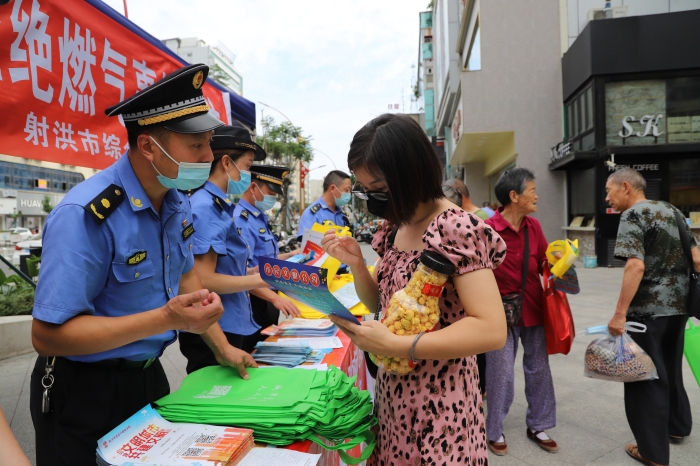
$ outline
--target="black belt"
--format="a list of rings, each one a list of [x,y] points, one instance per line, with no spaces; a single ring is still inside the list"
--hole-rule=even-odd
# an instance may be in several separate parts
[[[92,366],[111,368],[119,370],[126,369],[147,369],[157,358],[153,358],[146,360],[138,361],[134,361],[121,358],[114,358],[91,362],[74,361],[62,358],[70,362],[77,362],[83,364],[88,364]]]

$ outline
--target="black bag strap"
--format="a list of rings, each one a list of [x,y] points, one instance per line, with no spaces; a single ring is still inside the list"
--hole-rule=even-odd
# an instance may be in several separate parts
[[[680,212],[672,208],[672,210],[676,218],[681,244],[689,266],[689,274],[694,277],[694,267],[691,249],[690,246],[690,241],[686,226],[685,218]]]
[[[528,273],[529,259],[529,238],[527,224],[524,227],[524,253],[523,260],[522,283],[522,295],[524,300],[527,277]]]
[[[393,247],[393,246],[398,229],[398,226],[394,226],[387,240],[387,248],[389,248]]]

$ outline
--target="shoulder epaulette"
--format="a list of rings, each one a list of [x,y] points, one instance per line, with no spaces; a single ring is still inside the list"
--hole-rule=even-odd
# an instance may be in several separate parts
[[[244,209],[241,213],[241,217],[246,219],[247,221],[249,216],[249,215],[248,211]]]
[[[104,222],[106,218],[114,212],[124,199],[123,188],[114,184],[112,184],[104,190],[88,203],[83,208],[100,224]]]
[[[319,210],[321,209],[321,205],[319,204],[314,204],[310,209],[310,211],[314,214]]]
[[[221,204],[219,199],[216,195],[212,195],[213,201],[220,211],[222,211],[224,210],[222,205]]]

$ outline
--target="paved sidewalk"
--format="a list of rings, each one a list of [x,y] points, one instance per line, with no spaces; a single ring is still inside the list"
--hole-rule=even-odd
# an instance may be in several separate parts
[[[505,435],[508,441],[510,453],[504,457],[491,456],[491,464],[498,466],[507,465],[580,465],[621,466],[638,464],[624,453],[624,444],[633,441],[624,413],[622,384],[583,378],[583,353],[593,336],[578,336],[569,356],[556,355],[550,359],[557,398],[557,427],[548,432],[560,444],[560,452],[556,454],[546,453],[525,437],[525,419],[526,407],[521,357],[516,364],[516,389],[515,400],[505,424]],[[33,461],[34,455],[34,434],[29,411],[29,379],[36,355],[30,354],[0,361],[0,404],[24,450]],[[622,277],[622,269],[585,269],[579,267],[578,271],[583,290],[580,295],[569,297],[578,331],[590,326],[607,323],[614,309]],[[700,436],[696,431],[681,445],[671,445],[671,464],[681,466],[694,466],[700,463]],[[185,362],[176,345],[171,345],[161,360],[173,390],[178,388],[185,374]],[[700,390],[688,366],[684,361],[684,376],[689,397],[696,415],[700,404]]]

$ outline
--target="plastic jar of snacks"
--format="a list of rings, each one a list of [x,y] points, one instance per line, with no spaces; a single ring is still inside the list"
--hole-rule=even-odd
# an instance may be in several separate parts
[[[444,286],[448,279],[454,272],[454,266],[444,257],[433,251],[424,251],[420,258],[420,263],[405,288],[394,293],[386,310],[382,323],[393,333],[400,336],[413,335],[434,330],[440,321],[440,311],[439,302]],[[376,364],[391,373],[402,375],[408,374],[416,367],[412,360],[385,356],[370,355]]]

